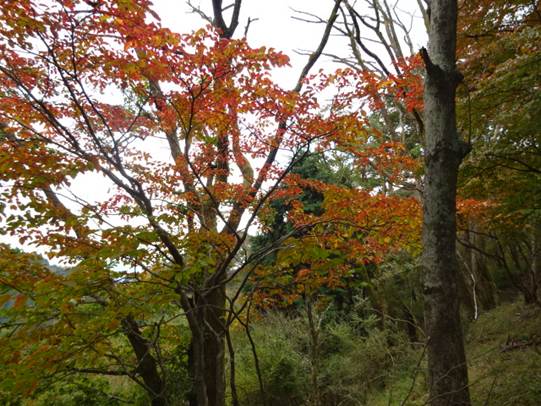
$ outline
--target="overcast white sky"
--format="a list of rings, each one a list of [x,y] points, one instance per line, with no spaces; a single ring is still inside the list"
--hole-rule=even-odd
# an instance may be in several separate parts
[[[248,40],[253,47],[260,46],[272,47],[283,52],[291,58],[291,68],[281,69],[275,73],[275,78],[283,87],[292,88],[295,84],[307,57],[294,52],[300,50],[314,51],[319,43],[324,29],[323,24],[311,24],[293,19],[294,10],[298,10],[316,15],[325,19],[329,16],[334,4],[334,0],[244,0],[242,4],[240,22],[236,32],[236,37],[242,36],[248,17],[258,20],[251,24],[248,34]],[[191,9],[185,0],[154,0],[154,8],[162,20],[162,24],[176,32],[185,33],[203,26],[207,23],[199,16],[190,12]],[[426,39],[424,24],[417,6],[417,0],[392,0],[391,4],[397,3],[397,9],[415,15],[412,33],[415,49],[425,45]],[[326,48],[327,52],[344,56],[350,55],[345,39],[333,34]],[[192,4],[201,8],[207,15],[211,15],[211,0],[192,0]],[[319,62],[317,68],[330,69],[334,66],[329,58],[323,57]],[[224,4],[230,3],[226,0]]]

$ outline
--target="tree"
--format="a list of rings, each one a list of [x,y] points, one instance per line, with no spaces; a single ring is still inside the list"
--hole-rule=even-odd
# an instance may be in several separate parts
[[[480,1],[460,2],[458,54],[461,61],[460,68],[465,74],[466,84],[460,88],[459,123],[475,148],[464,163],[459,182],[461,196],[470,199],[482,200],[489,203],[490,210],[485,211],[485,219],[478,218],[470,224],[462,225],[465,232],[477,237],[477,243],[470,237],[469,248],[486,260],[495,259],[500,269],[504,269],[512,283],[524,296],[526,302],[539,303],[537,292],[540,276],[536,258],[539,248],[539,232],[541,200],[540,180],[541,156],[540,152],[541,138],[537,127],[532,125],[532,118],[541,114],[541,97],[535,89],[541,78],[541,71],[538,67],[540,58],[541,19],[538,1],[486,2]],[[522,270],[517,276],[510,269]],[[484,248],[483,242],[490,244]]]
[[[173,379],[170,362],[177,348],[185,347],[187,340],[170,321],[164,320],[173,316],[175,312],[174,306],[160,306],[161,320],[149,317],[156,309],[154,301],[145,302],[145,296],[159,294],[155,289],[144,289],[126,280],[124,284],[114,284],[110,279],[111,274],[107,268],[99,269],[91,258],[68,270],[50,266],[40,256],[26,254],[1,245],[0,281],[5,291],[1,299],[11,301],[13,305],[2,309],[2,335],[0,339],[5,350],[2,359],[3,368],[0,392],[4,401],[15,401],[19,395],[31,396],[33,392],[53,385],[58,381],[62,383],[69,381],[70,375],[85,374],[131,378],[147,391],[149,399],[153,405],[167,404],[171,394],[166,380]],[[158,332],[163,337],[168,337],[174,349],[150,339]],[[185,391],[189,387],[185,379],[182,383]]]
[[[457,2],[453,0],[436,0],[430,2],[429,50],[421,49],[426,69],[424,101],[424,111],[426,134],[425,171],[423,195],[423,250],[422,263],[424,275],[425,325],[428,341],[427,345],[430,398],[430,405],[470,405],[466,362],[457,291],[458,265],[455,246],[456,234],[456,188],[459,165],[469,150],[469,146],[458,137],[456,127],[455,96],[456,88],[462,78],[456,67],[456,46]]]
[[[340,15],[333,27],[347,44],[350,50],[349,56],[324,53],[335,61],[363,73],[363,81],[369,86],[375,86],[366,107],[372,126],[383,132],[383,140],[402,143],[412,157],[419,158],[424,128],[421,112],[423,107],[422,94],[423,79],[421,74],[422,60],[413,47],[412,28],[415,24],[414,13],[410,11],[411,5],[401,4],[399,0],[392,3],[387,0],[367,0],[355,2],[343,1],[340,7]],[[420,172],[418,171],[405,178],[403,184],[393,184],[393,180],[384,172],[378,173],[379,177],[373,177],[375,181],[379,182],[384,191],[396,192],[398,188],[415,193],[420,187]],[[297,18],[308,23],[325,24],[327,19],[304,12],[299,12]],[[426,16],[426,11],[419,0],[419,6],[422,16]]]
[[[185,316],[191,334],[190,363],[197,405],[223,405],[225,396],[224,339],[228,326],[236,316],[226,304],[225,286],[239,271],[260,260],[265,250],[241,257],[249,229],[275,193],[293,164],[311,144],[340,137],[353,138],[366,124],[360,115],[347,109],[351,101],[338,94],[330,109],[322,111],[316,96],[341,76],[314,81],[304,90],[305,79],[325,45],[339,2],[335,6],[319,48],[309,59],[293,91],[282,90],[269,79],[270,68],[287,64],[287,57],[271,49],[251,49],[245,40],[230,40],[238,21],[238,0],[231,25],[224,25],[221,1],[213,1],[217,31],[210,28],[181,36],[161,27],[148,1],[58,1],[45,5],[34,1],[10,2],[2,8],[0,35],[0,113],[2,125],[2,198],[13,211],[5,213],[4,231],[19,238],[22,243],[46,247],[49,256],[71,264],[70,282],[75,289],[63,289],[66,280],[54,278],[67,312],[53,316],[54,327],[40,337],[49,350],[34,353],[42,361],[58,348],[56,371],[126,375],[142,385],[156,406],[170,402],[162,357],[168,345],[159,333],[176,318]],[[98,175],[112,192],[108,195],[79,196],[73,187],[85,175]],[[127,341],[135,367],[125,363],[117,347],[97,351],[96,336],[109,345],[120,332]],[[92,317],[70,317],[100,306],[117,315],[108,325],[91,324],[92,335],[86,328]],[[21,325],[6,325],[8,335],[20,331],[18,344],[24,352],[35,348],[25,338],[25,328],[33,329],[32,318],[22,318]],[[97,353],[104,368],[92,370],[79,367],[70,362],[84,358],[88,351]],[[79,353],[63,353],[74,330],[81,331]],[[279,156],[289,150],[290,164],[281,164]],[[16,306],[23,312],[39,311],[36,307]],[[16,276],[18,268],[5,267],[6,273]],[[41,370],[33,370],[29,377],[37,381]],[[15,286],[23,280],[9,279]]]

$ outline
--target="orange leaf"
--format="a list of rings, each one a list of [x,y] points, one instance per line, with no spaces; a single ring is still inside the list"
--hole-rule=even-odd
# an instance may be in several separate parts
[[[15,309],[19,309],[24,306],[28,298],[27,297],[27,296],[20,294],[21,295],[17,295],[14,305],[14,307]]]

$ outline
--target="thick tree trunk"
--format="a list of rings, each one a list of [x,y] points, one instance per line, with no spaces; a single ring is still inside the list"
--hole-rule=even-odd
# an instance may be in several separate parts
[[[193,384],[194,386],[189,400],[191,405],[204,406],[225,406],[225,392],[226,386],[225,375],[225,286],[221,282],[221,286],[217,286],[203,295],[196,298],[186,311],[188,315],[192,337],[190,352],[190,366]]]
[[[192,359],[191,366],[192,364],[191,374],[193,387],[192,389],[192,393],[189,398],[190,406],[209,406],[208,396],[206,386],[206,380],[205,373],[206,369],[205,360],[205,354],[204,341],[201,327],[198,323],[197,328],[198,332],[194,335],[194,328],[192,327],[191,355]]]
[[[207,297],[207,308],[205,312],[205,325],[206,325],[204,342],[205,362],[205,379],[209,406],[225,406],[225,388],[226,388],[225,375],[225,286],[222,285],[214,289]]]
[[[470,405],[467,371],[457,292],[458,261],[456,255],[456,185],[459,164],[467,152],[465,144],[458,139],[456,127],[455,102],[455,89],[461,78],[456,70],[455,63],[457,4],[456,0],[431,0],[430,7],[429,52],[423,49],[422,54],[426,66],[425,101],[426,149],[423,201],[424,218],[423,225],[423,254],[425,313],[425,325],[427,337],[428,370],[431,406]]]

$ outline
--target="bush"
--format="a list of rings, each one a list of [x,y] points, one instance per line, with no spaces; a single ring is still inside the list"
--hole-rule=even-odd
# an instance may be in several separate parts
[[[319,360],[313,360],[307,320],[303,316],[289,317],[279,314],[265,316],[251,327],[252,335],[255,342],[268,404],[289,406],[314,404],[313,398],[318,395],[320,404],[327,406],[338,405],[346,406],[363,405],[369,392],[384,386],[391,376],[391,372],[401,365],[415,363],[412,350],[406,337],[393,326],[380,330],[369,323],[360,324],[341,320],[323,320],[320,334]],[[243,330],[235,330],[233,337],[236,350],[236,381],[240,405],[259,405],[263,404],[250,346]],[[317,393],[313,387],[310,377],[317,365]],[[372,326],[368,333],[364,333],[368,324]]]
[[[299,320],[289,320],[277,314],[267,316],[262,320],[252,326],[252,336],[256,344],[256,350],[260,366],[267,403],[288,406],[302,405],[306,394],[307,386],[305,380],[308,370],[303,358],[303,354],[298,350],[302,345],[299,341]],[[243,329],[238,329],[233,332],[233,338],[236,351],[236,381],[239,400],[242,405],[263,405],[263,400],[256,371],[252,349]]]
[[[95,406],[106,405],[115,406],[123,404],[119,400],[108,394],[111,392],[109,383],[106,378],[96,377],[90,378],[73,376],[57,382],[42,391],[37,393],[35,400],[30,403],[34,405],[77,406]]]

